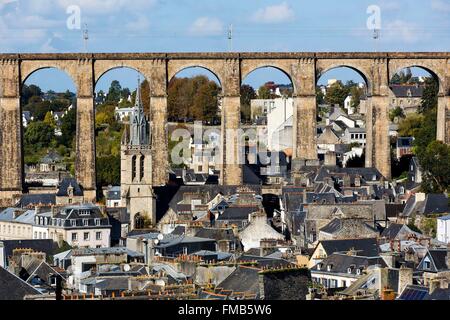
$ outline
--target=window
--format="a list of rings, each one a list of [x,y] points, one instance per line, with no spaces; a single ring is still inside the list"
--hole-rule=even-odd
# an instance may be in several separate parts
[[[89,220],[87,219],[83,219],[83,225],[85,226],[89,226]]]
[[[327,266],[327,271],[331,272],[330,271],[332,270],[333,266],[332,264],[328,265]]]
[[[72,238],[71,236],[72,240],[73,241],[77,241],[77,237],[78,239],[77,234],[78,233],[72,233]]]
[[[131,169],[132,173],[132,180],[135,180],[136,176],[136,163],[137,157],[135,156],[133,156],[132,159]]]
[[[72,199],[68,199],[68,203],[71,204],[72,204]]]
[[[101,224],[101,220],[97,218],[95,220],[95,224],[96,226],[100,226]]]
[[[429,261],[427,257],[424,261],[424,269],[430,270],[431,268],[431,264],[430,259]]]
[[[141,181],[144,177],[144,172],[145,172],[144,170],[145,156],[142,155],[140,158],[140,179]]]
[[[71,225],[72,227],[76,227],[76,220],[74,219],[71,220]]]
[[[96,232],[96,240],[102,240],[102,232]]]
[[[89,232],[85,232],[83,237],[84,241],[88,241],[89,239]]]

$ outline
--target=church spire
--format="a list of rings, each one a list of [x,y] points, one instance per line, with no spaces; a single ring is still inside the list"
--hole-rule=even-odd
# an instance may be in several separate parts
[[[134,146],[143,145],[147,145],[150,143],[149,130],[149,124],[147,119],[146,119],[142,102],[141,91],[141,84],[139,76],[138,79],[138,83],[135,100],[135,104],[133,110],[130,121],[130,144]]]

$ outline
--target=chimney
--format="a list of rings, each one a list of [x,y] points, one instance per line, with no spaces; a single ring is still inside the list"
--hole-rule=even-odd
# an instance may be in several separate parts
[[[406,287],[406,286],[414,284],[413,283],[413,269],[407,267],[403,265],[402,265],[399,270],[398,290],[398,294],[400,295]]]
[[[450,269],[450,243],[448,244],[447,245],[447,250],[446,259],[447,269]]]
[[[425,201],[425,197],[426,197],[425,193],[416,193],[415,195],[415,199],[416,203],[418,202]]]
[[[331,151],[328,151],[325,155],[325,166],[336,166],[336,153]]]
[[[431,281],[430,279],[429,286],[429,294],[431,294],[437,289],[440,287],[440,280],[432,279]]]

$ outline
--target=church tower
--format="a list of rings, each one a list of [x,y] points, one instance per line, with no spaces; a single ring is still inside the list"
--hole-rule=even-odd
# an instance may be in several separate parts
[[[147,228],[156,224],[155,203],[155,198],[152,186],[152,156],[150,127],[148,119],[145,115],[141,98],[140,86],[142,86],[138,80],[138,85],[135,102],[128,124],[124,131],[121,144],[121,196],[122,206],[126,206],[130,214],[130,224],[131,230]]]

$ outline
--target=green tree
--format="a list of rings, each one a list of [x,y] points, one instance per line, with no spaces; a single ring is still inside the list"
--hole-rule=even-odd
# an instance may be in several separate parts
[[[428,193],[439,193],[446,192],[450,183],[450,146],[447,145],[440,141],[432,141],[426,148],[426,149],[419,154],[419,161],[424,172],[423,177],[422,190]]]
[[[47,148],[52,140],[54,135],[54,131],[50,125],[40,121],[36,121],[38,122],[33,122],[29,124],[25,131],[24,136],[24,144],[31,146],[35,149],[43,148]]]
[[[355,111],[357,111],[358,106],[359,108],[361,98],[363,94],[363,90],[356,85],[354,85],[350,87],[349,92],[352,97],[351,106],[351,108]]]
[[[119,156],[115,156],[97,157],[97,185],[100,187],[110,185],[120,185],[120,154]]]
[[[244,122],[248,122],[251,121],[251,100],[256,99],[256,93],[253,87],[249,85],[242,85],[240,90],[241,98],[240,97],[241,103],[241,118]]]
[[[327,93],[325,97],[325,101],[327,104],[334,105],[338,105],[342,107],[344,104],[345,99],[346,99],[349,94],[350,90],[348,87],[343,86],[341,82],[339,81],[330,86],[327,91]]]
[[[271,91],[270,90],[267,86],[263,85],[258,89],[258,98],[261,99],[271,99],[272,97]]]
[[[106,97],[106,101],[111,103],[115,103],[115,104],[119,103],[121,95],[122,89],[122,88],[119,81],[115,80],[113,80],[110,86],[108,93]]]
[[[325,103],[325,96],[321,89],[319,88],[320,87],[316,88],[316,100],[317,106],[322,105]]]
[[[53,129],[57,128],[56,127],[56,122],[51,112],[49,110],[46,114],[43,122],[48,125]]]
[[[401,119],[405,118],[405,115],[403,109],[401,107],[397,107],[393,109],[392,109],[389,114],[389,117],[392,123],[396,119]]]
[[[425,87],[423,92],[421,104],[419,108],[419,113],[424,113],[438,106],[438,97],[439,87],[437,82],[435,79],[431,77],[432,78],[427,78],[425,82]]]
[[[76,109],[74,108],[67,112],[67,113],[62,119],[61,124],[61,128],[62,134],[60,138],[59,136],[59,142],[67,147],[71,147],[72,145],[73,139],[76,133]]]
[[[399,124],[398,132],[401,137],[416,137],[418,132],[420,129],[425,118],[421,115],[412,113],[413,114],[408,114],[405,118],[400,121]]]

